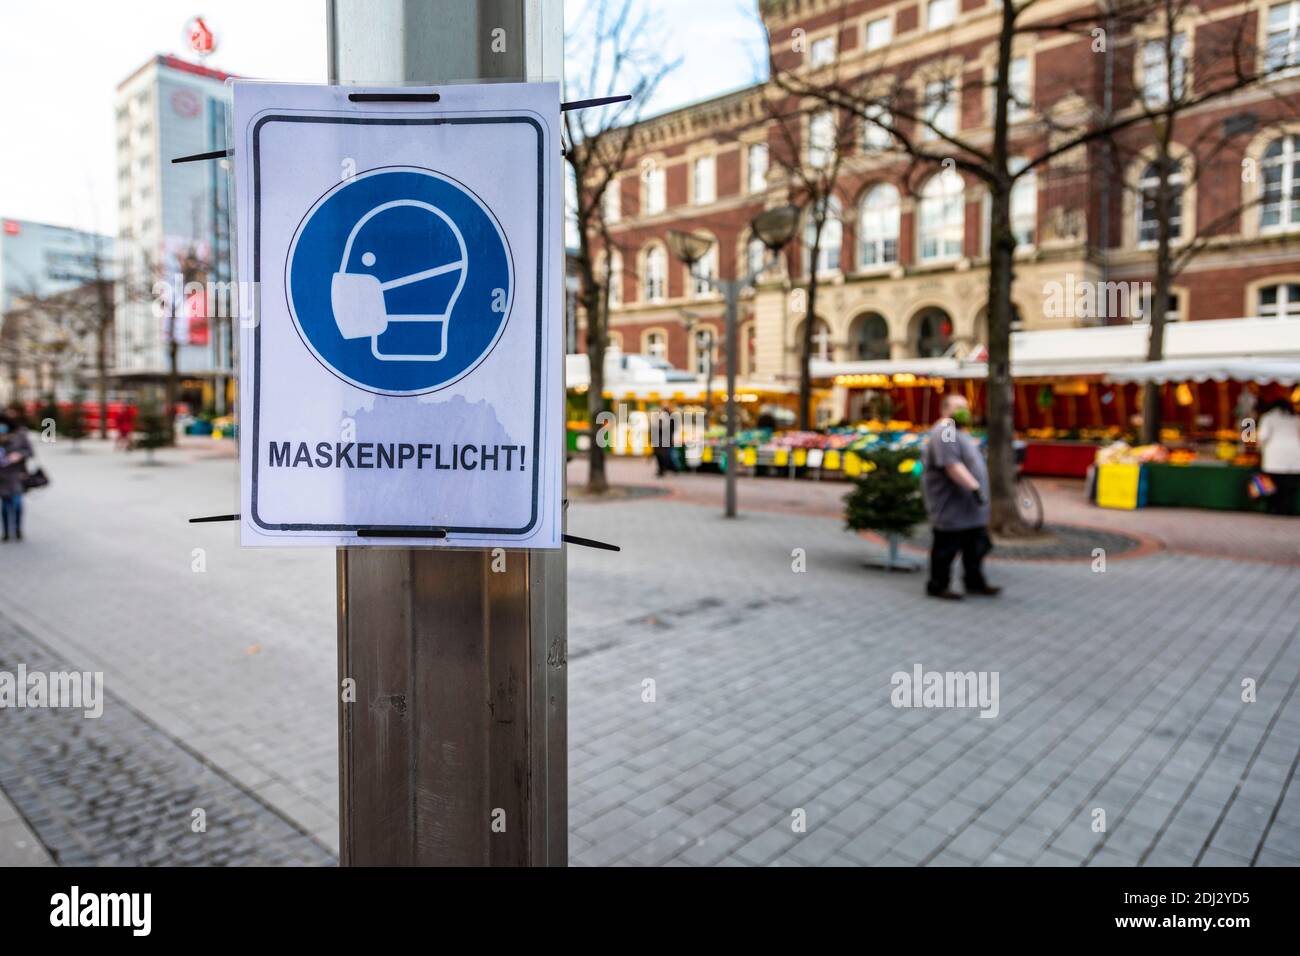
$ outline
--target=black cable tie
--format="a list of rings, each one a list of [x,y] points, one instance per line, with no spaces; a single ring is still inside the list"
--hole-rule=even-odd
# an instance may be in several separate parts
[[[622,547],[616,545],[568,534],[562,534],[562,540],[567,543],[597,549],[620,552]]]
[[[240,514],[231,514],[229,515],[219,515],[200,517],[188,519],[190,523],[206,523],[232,521],[239,520]]]
[[[351,93],[347,95],[350,102],[438,102],[442,98],[438,93],[394,93]]]
[[[604,106],[631,100],[631,94],[611,96],[566,102],[560,103],[560,110],[563,112]]]
[[[224,149],[173,158],[170,162],[174,164],[224,158],[234,156],[234,150]]]

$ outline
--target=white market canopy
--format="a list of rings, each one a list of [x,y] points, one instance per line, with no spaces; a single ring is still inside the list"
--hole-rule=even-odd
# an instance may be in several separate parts
[[[1289,386],[1300,383],[1300,360],[1234,359],[1223,360],[1207,359],[1189,359],[1139,363],[1107,375],[1108,380],[1117,383],[1137,382],[1144,383],[1149,381],[1161,384],[1187,382],[1227,381],[1252,382],[1259,384],[1276,383]]]
[[[1164,347],[1165,363],[1212,362],[1235,380],[1258,380],[1259,374],[1291,374],[1300,362],[1300,320],[1293,318],[1254,317],[1233,319],[1175,322],[1166,326]],[[1146,324],[1021,331],[1011,333],[1012,375],[1018,378],[1063,376],[1116,375],[1136,371],[1146,363],[1150,329]],[[947,378],[984,378],[987,373],[987,361],[949,357],[841,362],[815,360],[810,364],[813,378],[830,380],[841,376],[906,374]],[[1172,376],[1163,380],[1178,381]]]

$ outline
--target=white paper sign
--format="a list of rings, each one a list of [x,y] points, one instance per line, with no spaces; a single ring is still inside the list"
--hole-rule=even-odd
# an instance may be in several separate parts
[[[560,543],[563,448],[562,212],[558,163],[559,90],[556,84],[504,84],[385,89],[234,82],[234,122],[239,278],[254,282],[254,315],[241,317],[241,540],[244,545],[300,544],[557,548]]]

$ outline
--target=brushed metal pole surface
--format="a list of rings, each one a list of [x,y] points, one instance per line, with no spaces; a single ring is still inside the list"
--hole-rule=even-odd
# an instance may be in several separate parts
[[[340,862],[344,865],[567,865],[567,662],[566,563],[564,551],[506,551],[504,571],[487,550],[340,548],[337,554],[339,678],[355,682],[355,702],[340,701]],[[482,78],[524,80],[559,79],[562,61],[562,8],[559,0],[329,0],[330,82],[434,84]],[[492,31],[505,30],[505,52],[492,51]]]

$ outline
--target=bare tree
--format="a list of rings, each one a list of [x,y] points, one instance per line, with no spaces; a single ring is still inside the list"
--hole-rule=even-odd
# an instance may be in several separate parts
[[[1185,0],[1105,0],[1097,6],[1063,16],[1038,15],[1044,0],[1002,0],[996,30],[989,133],[978,138],[959,131],[957,123],[937,122],[951,107],[960,113],[946,56],[932,54],[905,71],[881,58],[851,78],[834,77],[773,63],[772,80],[789,93],[846,111],[881,130],[897,153],[922,171],[949,168],[979,183],[988,195],[988,451],[991,493],[991,528],[1006,535],[1026,533],[1015,500],[1014,407],[1010,361],[1010,335],[1014,311],[1011,298],[1017,242],[1011,215],[1013,192],[1018,182],[1042,169],[1058,169],[1095,145],[1103,145],[1128,130],[1157,121],[1171,128],[1177,115],[1230,97],[1264,79],[1244,32],[1216,82],[1197,85],[1187,96],[1136,109],[1098,101],[1092,90],[1067,87],[1037,92],[1026,102],[1012,78],[1017,36],[1073,35],[1089,43],[1093,53],[1111,56],[1117,43],[1166,4],[1179,4]],[[938,94],[918,96],[907,87],[919,71]]]
[[[611,236],[606,196],[626,164],[636,133],[636,125],[662,79],[678,64],[663,57],[664,39],[658,36],[656,20],[637,0],[591,0],[566,36],[566,59],[575,66],[566,78],[565,97],[569,101],[627,95],[631,99],[613,105],[564,112],[565,156],[574,176],[576,197],[571,210],[578,241],[576,260],[581,286],[579,294],[585,318],[585,338],[591,379],[587,394],[590,435],[588,490],[598,494],[608,487],[597,417],[604,409],[604,363],[607,346],[611,282],[622,278],[613,276],[617,247]],[[603,268],[596,267],[603,254]]]
[[[778,141],[770,145],[770,154],[786,180],[790,202],[806,208],[805,229],[802,240],[806,281],[805,316],[799,343],[798,428],[809,431],[815,424],[811,407],[812,382],[810,369],[817,318],[817,299],[823,273],[823,252],[832,253],[828,243],[842,240],[842,233],[837,230],[828,235],[827,225],[831,222],[840,223],[844,204],[838,188],[845,157],[850,153],[858,123],[852,112],[838,107],[807,108],[798,97],[778,85],[766,89],[762,104]],[[833,251],[842,255],[842,249]]]

